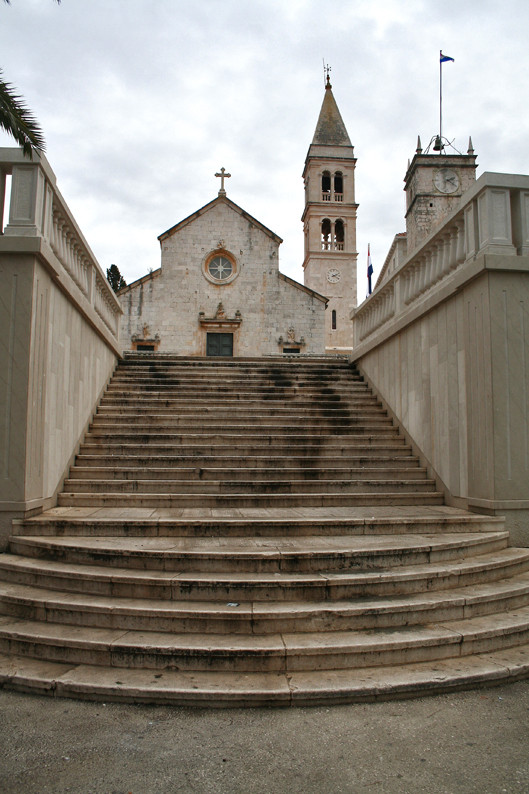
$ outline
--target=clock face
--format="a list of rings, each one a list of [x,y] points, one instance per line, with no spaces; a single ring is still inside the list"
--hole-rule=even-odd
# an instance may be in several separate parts
[[[456,192],[459,187],[459,178],[456,172],[449,168],[441,168],[436,173],[434,179],[434,185],[441,193],[448,194]]]
[[[338,269],[332,268],[327,271],[327,279],[329,283],[335,283],[339,281],[341,277],[340,271]]]

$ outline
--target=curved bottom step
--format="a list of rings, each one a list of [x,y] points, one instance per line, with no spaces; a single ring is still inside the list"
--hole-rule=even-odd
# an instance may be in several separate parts
[[[201,707],[303,706],[347,703],[409,698],[506,683],[529,677],[529,644],[494,652],[432,662],[352,670],[324,670],[316,672],[280,673],[228,673],[163,671],[75,665],[0,655],[0,687],[32,693],[91,700]]]

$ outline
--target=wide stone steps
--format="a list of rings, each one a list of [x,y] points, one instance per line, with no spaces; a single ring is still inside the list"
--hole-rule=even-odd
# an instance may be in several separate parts
[[[155,398],[150,395],[142,395],[141,402],[131,397],[127,391],[117,396],[108,391],[100,403],[98,413],[104,412],[110,414],[124,412],[141,413],[175,411],[180,414],[185,413],[210,412],[230,410],[233,416],[233,409],[251,412],[263,411],[281,414],[296,415],[300,412],[334,415],[338,413],[365,409],[369,411],[380,410],[380,406],[375,396],[366,394],[343,399],[338,395],[329,395],[319,398],[317,407],[314,401],[297,396],[294,404],[285,403],[284,396],[271,395],[268,399],[259,399],[259,396],[246,396],[241,391],[219,399],[212,396],[208,398],[195,394],[191,402],[188,397],[182,397],[178,390],[175,395]]]
[[[235,415],[232,410],[203,411],[198,413],[157,412],[146,411],[133,413],[127,412],[112,413],[102,410],[93,418],[92,427],[128,426],[141,428],[155,426],[175,427],[180,425],[192,427],[196,426],[205,427],[229,423],[232,428],[241,425],[273,426],[275,428],[286,426],[300,427],[323,426],[343,426],[347,424],[371,424],[392,426],[391,420],[377,408],[354,411],[343,410],[331,412],[296,412],[292,410],[280,412],[273,409],[266,412],[237,411]]]
[[[330,535],[361,536],[428,534],[443,533],[497,532],[503,530],[503,519],[470,514],[443,506],[414,508],[390,506],[384,507],[370,505],[366,507],[322,509],[306,508],[265,510],[245,509],[224,511],[199,509],[183,509],[166,512],[144,508],[128,508],[125,512],[120,508],[109,508],[102,513],[98,508],[55,508],[42,515],[13,523],[17,535],[108,537],[146,538],[153,537],[222,538],[239,537],[261,538],[272,537],[314,537]]]
[[[184,359],[169,355],[131,354],[118,366],[80,448],[55,509],[14,524],[8,553],[0,555],[0,685],[60,695],[175,704],[240,705],[344,702],[435,691],[529,674],[529,550],[510,548],[501,518],[472,515],[443,504],[443,495],[368,386],[344,359]]]
[[[319,459],[324,466],[327,460],[345,459],[349,460],[351,456],[369,457],[384,454],[411,454],[411,447],[405,444],[403,438],[394,436],[364,436],[356,438],[328,437],[323,446],[320,437],[312,437],[301,442],[295,438],[286,438],[280,435],[263,437],[258,435],[242,439],[232,436],[216,437],[213,441],[210,437],[200,438],[197,434],[185,436],[185,441],[178,445],[171,441],[164,443],[149,443],[148,451],[154,456],[173,454],[176,460],[179,456],[216,456],[220,454],[238,456],[240,462],[250,456],[284,456],[287,461],[293,456],[313,460]],[[146,447],[144,442],[115,443],[112,438],[92,438],[81,445],[79,454],[124,455],[136,455],[145,454]]]
[[[309,487],[312,494],[345,494],[390,492],[401,493],[431,493],[435,487],[435,480],[412,478],[407,480],[400,478],[383,477],[379,476],[375,479],[349,480],[304,478],[285,480],[281,478],[268,479],[258,477],[248,478],[248,471],[240,471],[247,479],[234,478],[231,482],[228,478],[206,479],[165,478],[145,479],[138,478],[120,479],[85,478],[70,478],[65,481],[63,493],[109,493],[144,494],[177,495],[192,494],[233,494],[240,495],[247,494],[268,495],[305,493]]]
[[[0,685],[20,691],[30,691],[55,696],[112,702],[155,703],[161,705],[216,707],[299,706],[373,701],[442,693],[517,680],[529,676],[529,647],[525,645],[488,652],[418,663],[355,669],[249,673],[199,672],[123,668],[118,671],[113,667],[55,662],[44,662],[24,656],[0,655]]]
[[[141,425],[119,426],[114,423],[93,425],[85,437],[87,441],[94,439],[111,437],[114,443],[122,443],[138,439],[156,442],[165,439],[175,444],[185,443],[186,440],[208,438],[226,443],[236,443],[239,438],[243,443],[248,440],[262,439],[267,444],[281,441],[285,444],[292,442],[305,445],[317,439],[319,444],[332,442],[333,435],[344,441],[358,439],[367,436],[389,439],[398,435],[398,429],[388,424],[343,422],[328,422],[320,424],[312,423],[300,428],[287,425],[281,427],[274,423],[265,424],[249,423],[242,424],[230,423],[228,431],[225,423],[208,424],[206,420],[202,425],[188,426],[163,425],[151,427]]]
[[[125,481],[132,480],[145,482],[149,480],[166,481],[193,482],[193,483],[246,481],[250,479],[256,483],[277,482],[280,475],[280,482],[316,482],[320,481],[331,482],[341,481],[349,485],[354,484],[358,485],[358,480],[373,480],[387,482],[399,475],[405,480],[420,479],[426,481],[426,468],[417,466],[404,467],[402,462],[393,466],[379,466],[355,468],[339,468],[303,467],[289,468],[285,467],[269,468],[248,465],[244,468],[180,466],[151,467],[147,469],[142,466],[124,466],[111,460],[113,466],[89,465],[81,466],[78,458],[76,467],[72,469],[68,482],[72,485],[74,480],[109,481]],[[94,463],[100,464],[100,460],[93,455]]]
[[[443,503],[443,493],[434,491],[421,493],[409,488],[399,493],[393,490],[352,493],[315,493],[310,489],[293,493],[223,493],[211,494],[202,492],[198,495],[189,493],[129,493],[109,490],[101,493],[89,493],[81,491],[63,492],[58,496],[58,505],[63,506],[75,506],[123,507],[125,502],[129,507],[192,508],[196,506],[218,508],[260,508],[296,507],[302,504],[308,507],[320,507],[382,505],[439,505]]]
[[[34,536],[19,536],[12,539],[10,546],[12,552],[17,555],[42,559],[54,559],[77,563],[108,565],[112,567],[191,572],[299,572],[329,572],[339,570],[370,570],[461,559],[476,554],[484,554],[506,548],[509,533],[499,531],[484,533],[436,534],[431,536],[409,535],[367,537],[337,536],[313,537],[309,536],[264,538],[196,538],[191,542],[186,538],[165,537],[147,538],[133,544],[126,538],[105,539],[65,537],[51,539]]]
[[[319,601],[244,602],[170,601],[156,601],[146,598],[111,597],[80,593],[70,593],[8,582],[0,583],[0,615],[67,625],[93,626],[126,630],[204,633],[221,633],[257,635],[297,631],[308,632],[351,631],[410,626],[442,621],[463,620],[527,606],[529,602],[529,572],[505,580],[463,587],[453,590],[380,597],[374,599],[327,601],[324,611]]]
[[[529,606],[502,613],[501,618],[487,616],[400,628],[382,628],[372,631],[299,632],[261,635],[177,633],[99,628],[0,617],[0,653],[26,654],[36,659],[119,668],[136,668],[160,670],[238,672],[283,672],[369,668],[378,665],[406,664],[450,658],[523,645],[529,641]]]
[[[290,572],[284,571],[261,572],[181,571],[151,570],[139,568],[121,568],[102,565],[67,562],[57,559],[44,560],[5,553],[0,559],[0,570],[2,581],[76,593],[148,599],[241,602],[251,600],[263,601],[320,600],[322,611],[328,601],[421,593],[494,582],[524,573],[529,570],[529,551],[506,548],[489,553],[463,559],[396,566],[383,569]]]
[[[72,468],[70,477],[77,478],[90,477],[90,472],[101,472],[103,476],[121,475],[124,479],[140,470],[144,478],[157,477],[160,472],[179,470],[181,476],[215,478],[218,473],[231,479],[242,474],[241,470],[234,467],[241,463],[241,455],[227,455],[205,456],[198,453],[194,455],[164,455],[150,456],[79,454],[76,459],[76,466]],[[296,478],[303,477],[307,478],[325,476],[336,477],[340,473],[349,477],[369,477],[371,472],[401,470],[412,476],[425,476],[425,468],[419,466],[418,458],[410,456],[404,452],[401,456],[377,455],[359,457],[349,456],[344,467],[332,468],[337,462],[335,454],[330,455],[324,460],[322,455],[307,457],[282,456],[276,455],[246,456],[244,460],[245,468],[250,471],[260,471],[263,476],[274,475],[280,470],[283,476]]]

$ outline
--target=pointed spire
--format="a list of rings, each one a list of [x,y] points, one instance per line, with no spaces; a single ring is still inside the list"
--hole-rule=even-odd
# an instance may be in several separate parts
[[[420,155],[421,153],[422,155],[422,146],[420,137],[418,134],[417,143],[416,154]]]
[[[474,155],[474,150],[471,136],[469,136],[468,152],[466,153],[469,155]]]
[[[333,95],[329,75],[327,74],[325,93],[312,143],[318,145],[337,145],[352,146],[345,126]]]

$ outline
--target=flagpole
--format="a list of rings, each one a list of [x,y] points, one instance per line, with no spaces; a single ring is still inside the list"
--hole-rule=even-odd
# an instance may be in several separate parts
[[[440,83],[439,81],[440,89],[440,118],[439,135],[441,146],[442,144],[442,52],[440,49]],[[441,154],[442,152],[442,147],[438,153]]]

